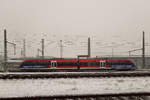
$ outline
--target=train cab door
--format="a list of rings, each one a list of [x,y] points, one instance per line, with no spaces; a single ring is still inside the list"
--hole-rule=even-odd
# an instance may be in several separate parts
[[[55,61],[51,61],[51,68],[56,68],[57,66],[57,62]]]
[[[106,61],[100,61],[100,68],[106,68]]]

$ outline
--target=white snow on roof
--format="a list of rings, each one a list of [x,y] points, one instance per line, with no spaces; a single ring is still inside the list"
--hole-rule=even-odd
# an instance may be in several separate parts
[[[127,78],[82,78],[78,79],[72,78],[68,78],[50,79],[22,79],[16,80],[18,79],[8,80],[10,79],[4,80],[0,80],[0,96],[1,98],[12,97],[23,97],[40,96],[44,96],[63,95],[75,95],[79,94],[83,95],[88,94],[96,94],[115,93],[121,93],[140,92],[150,92],[150,77],[143,77],[129,78],[125,77]]]

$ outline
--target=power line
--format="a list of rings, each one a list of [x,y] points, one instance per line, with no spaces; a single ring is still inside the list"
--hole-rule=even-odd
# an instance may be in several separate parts
[[[136,49],[128,51],[129,52],[129,56],[131,56],[131,52],[133,52],[138,51],[143,49],[141,47],[140,49]]]

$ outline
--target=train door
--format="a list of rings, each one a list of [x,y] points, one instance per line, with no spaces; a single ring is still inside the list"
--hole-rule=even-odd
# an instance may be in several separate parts
[[[57,66],[57,62],[55,61],[51,61],[51,68],[56,68]]]
[[[100,61],[100,68],[105,68],[106,64],[106,61]]]

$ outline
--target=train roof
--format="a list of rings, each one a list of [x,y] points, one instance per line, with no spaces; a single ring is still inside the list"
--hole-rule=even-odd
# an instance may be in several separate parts
[[[67,59],[69,58],[56,58],[58,59],[53,58],[51,59],[26,59],[22,61],[43,61],[56,60],[70,60],[68,61],[73,60],[77,60],[77,58]],[[96,58],[90,58],[86,59],[79,59],[82,60],[89,60],[87,61],[92,60],[101,60],[114,61],[133,61],[130,59],[110,59],[106,58],[108,59]],[[17,61],[17,60],[16,59],[16,61]],[[21,61],[21,60],[20,59],[20,61]]]

